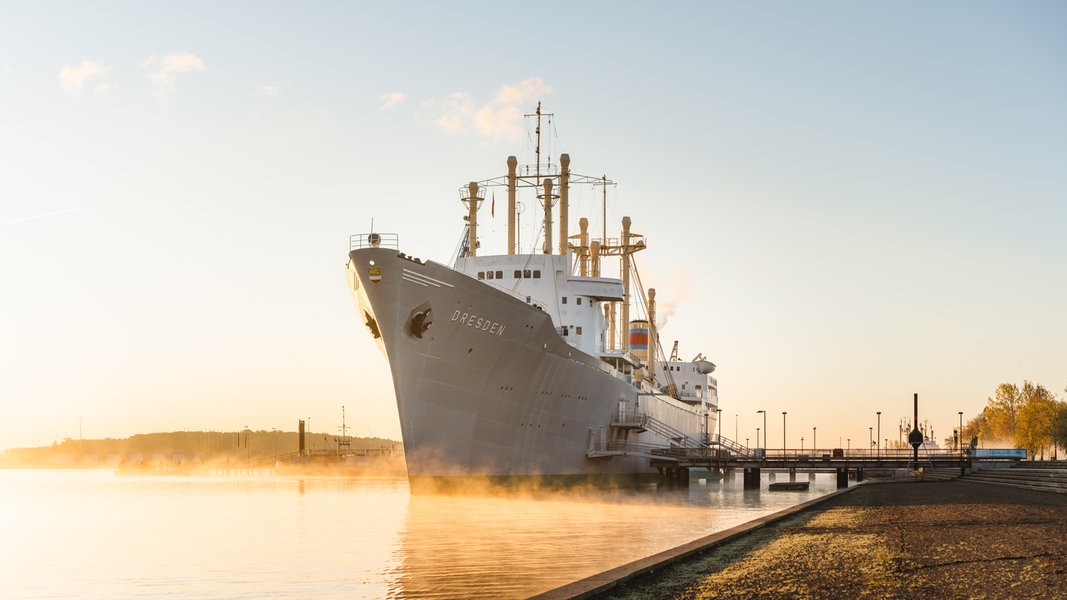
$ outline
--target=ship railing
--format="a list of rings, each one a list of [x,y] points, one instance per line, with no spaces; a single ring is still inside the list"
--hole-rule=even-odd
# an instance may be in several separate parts
[[[612,422],[612,426],[643,427],[648,424],[649,417],[642,413],[623,410],[619,410]]]
[[[587,454],[591,456],[624,455],[632,455],[652,457],[658,457],[665,456],[663,452],[672,450],[670,448],[657,444],[642,443],[633,441],[609,440],[595,440],[587,450]]]
[[[693,438],[669,425],[650,416],[647,416],[644,425],[647,429],[654,432],[670,441],[672,446],[678,446],[682,448],[697,448],[705,446],[698,440]]]
[[[365,248],[374,248],[381,247],[395,249],[399,249],[399,243],[398,234],[392,233],[372,233],[355,234],[350,236],[350,251]]]
[[[731,452],[738,456],[751,456],[754,454],[752,449],[720,435],[715,435],[709,445],[718,446]]]

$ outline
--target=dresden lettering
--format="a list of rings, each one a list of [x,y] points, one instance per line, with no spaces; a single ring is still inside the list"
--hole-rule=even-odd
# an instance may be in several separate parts
[[[451,321],[494,335],[502,336],[506,325],[472,314],[456,310],[452,316]]]

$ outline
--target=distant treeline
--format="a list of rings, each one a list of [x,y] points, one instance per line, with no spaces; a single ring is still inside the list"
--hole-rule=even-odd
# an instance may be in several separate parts
[[[121,439],[106,438],[77,440],[68,438],[45,447],[7,449],[0,454],[0,466],[10,467],[120,466],[132,463],[152,463],[185,464],[258,461],[297,453],[299,446],[298,432],[288,431],[259,431],[245,430],[230,432],[204,431],[187,431],[141,434]],[[348,450],[400,448],[399,441],[381,438],[341,437],[326,434],[309,432],[305,436],[305,449],[317,452],[345,450],[346,442]]]

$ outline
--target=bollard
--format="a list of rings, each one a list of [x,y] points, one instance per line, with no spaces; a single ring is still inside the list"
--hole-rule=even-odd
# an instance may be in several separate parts
[[[836,472],[837,478],[837,489],[843,489],[848,487],[848,470],[842,467],[838,467]]]

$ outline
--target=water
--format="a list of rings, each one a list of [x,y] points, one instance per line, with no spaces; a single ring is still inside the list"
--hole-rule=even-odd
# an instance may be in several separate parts
[[[688,490],[624,492],[594,491],[501,497],[410,495],[405,479],[249,476],[121,476],[105,470],[0,470],[0,598],[264,598],[522,598],[612,568],[829,492],[836,486],[833,477],[820,474],[808,492],[760,492],[743,492],[740,475],[728,483],[693,484]]]

